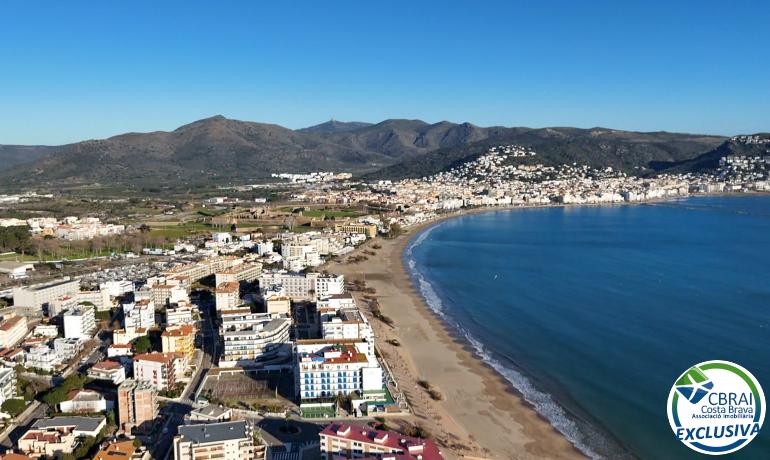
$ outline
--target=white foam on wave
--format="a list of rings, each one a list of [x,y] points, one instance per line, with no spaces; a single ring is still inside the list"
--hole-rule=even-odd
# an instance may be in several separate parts
[[[464,337],[472,347],[476,355],[513,385],[527,402],[556,429],[584,454],[593,459],[604,459],[604,456],[587,444],[585,434],[581,431],[577,423],[568,416],[565,411],[550,395],[535,388],[529,379],[516,370],[505,365],[489,353],[480,341],[453,319],[447,316],[443,303],[431,284],[417,268],[417,264],[413,257],[413,249],[424,241],[435,226],[422,233],[409,244],[405,251],[405,257],[411,273],[428,307]]]

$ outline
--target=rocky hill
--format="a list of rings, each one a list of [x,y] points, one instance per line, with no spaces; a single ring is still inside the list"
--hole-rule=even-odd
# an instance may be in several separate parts
[[[56,147],[26,146],[0,146],[0,182],[5,188],[48,187],[91,185],[189,187],[202,184],[241,184],[263,180],[275,172],[346,171],[372,178],[419,177],[432,174],[476,157],[492,145],[517,144],[536,149],[539,161],[556,164],[578,162],[602,167],[610,166],[635,173],[642,173],[665,168],[697,157],[716,148],[727,139],[719,137],[660,132],[642,133],[605,129],[479,127],[469,123],[442,122],[430,124],[420,120],[392,119],[375,124],[332,121],[301,130],[292,130],[277,125],[234,120],[216,116],[188,124],[169,132],[129,133],[101,140],[92,140]]]

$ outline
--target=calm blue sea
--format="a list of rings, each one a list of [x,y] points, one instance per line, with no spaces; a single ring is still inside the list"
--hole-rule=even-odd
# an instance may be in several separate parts
[[[733,361],[753,372],[770,396],[770,196],[695,198],[651,204],[596,207],[539,208],[492,212],[447,220],[416,236],[403,254],[418,287],[433,308],[475,348],[476,352],[508,379],[555,426],[591,456],[610,458],[677,459],[705,458],[676,441],[667,421],[666,402],[671,385],[684,370],[699,362],[716,359]],[[749,446],[727,459],[770,459],[770,418],[761,433]]]

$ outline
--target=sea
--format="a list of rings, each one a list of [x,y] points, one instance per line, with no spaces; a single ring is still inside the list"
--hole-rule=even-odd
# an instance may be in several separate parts
[[[732,361],[751,371],[770,395],[770,195],[740,195],[736,196],[698,197],[634,205],[548,207],[493,211],[447,219],[412,237],[403,255],[414,282],[432,310],[491,367],[501,374],[538,412],[590,458],[705,459],[676,440],[667,418],[666,404],[669,391],[679,375],[696,363],[716,359]],[[749,445],[726,459],[770,459],[770,426],[766,426]]]

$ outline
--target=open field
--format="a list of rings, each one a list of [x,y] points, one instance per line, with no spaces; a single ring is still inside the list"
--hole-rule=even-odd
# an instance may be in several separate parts
[[[272,372],[260,372],[255,375],[239,373],[227,375],[222,375],[217,378],[208,378],[200,395],[207,397],[211,403],[220,404],[230,407],[255,410],[279,411],[293,404],[284,396],[291,394],[291,389],[293,385],[291,374]]]

